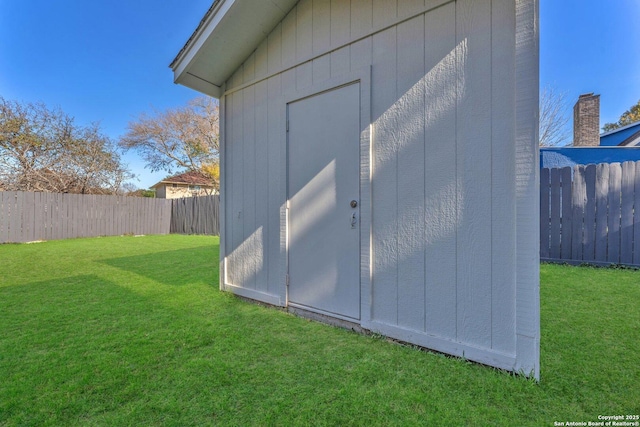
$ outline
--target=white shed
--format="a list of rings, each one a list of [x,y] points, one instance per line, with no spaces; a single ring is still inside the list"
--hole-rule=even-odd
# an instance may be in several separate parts
[[[176,82],[221,99],[221,288],[239,295],[328,320],[344,322],[414,344],[539,378],[539,210],[537,137],[538,117],[538,0],[217,0],[172,64]]]

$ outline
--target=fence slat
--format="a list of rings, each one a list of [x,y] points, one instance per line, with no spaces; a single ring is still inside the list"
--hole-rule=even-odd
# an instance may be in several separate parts
[[[634,185],[634,214],[638,214],[634,219],[634,232],[633,255],[633,263],[640,266],[640,162],[636,162],[635,165],[636,177]]]
[[[597,165],[596,172],[596,188],[595,192],[596,204],[596,220],[595,243],[595,260],[601,262],[606,262],[607,258],[607,221],[609,176],[609,164],[604,163]]]
[[[0,192],[0,242],[8,241],[8,226],[9,216],[8,201],[6,198],[9,192]]]
[[[583,260],[589,261],[593,261],[595,256],[595,220],[596,216],[595,197],[596,175],[596,168],[594,164],[585,166],[585,205],[584,212],[583,235]]]
[[[561,233],[561,259],[571,259],[572,249],[572,238],[573,234],[572,215],[572,170],[569,166],[561,169],[561,179],[562,183],[561,196],[562,210]]]
[[[67,204],[68,226],[69,226],[68,230],[70,238],[76,238],[78,237],[77,233],[78,229],[78,219],[76,211],[76,199],[74,194],[65,194],[65,199],[67,199],[68,206]]]
[[[47,227],[47,231],[46,235],[45,240],[51,240],[55,239],[59,228],[59,215],[57,203],[56,199],[54,199],[50,193],[44,193],[44,197],[48,206],[49,210],[49,222]]]
[[[12,220],[10,233],[10,237],[11,241],[18,242],[25,242],[22,232],[22,196],[20,192],[14,192],[14,199],[11,204],[12,210],[11,218]]]
[[[550,243],[549,256],[553,259],[559,259],[561,255],[560,248],[561,242],[560,238],[561,234],[561,179],[560,170],[556,168],[550,170],[550,179],[551,183],[550,192]]]
[[[621,236],[620,263],[625,264],[630,264],[633,260],[633,240],[634,234],[633,230],[634,222],[633,216],[634,202],[634,194],[635,164],[632,162],[624,162],[622,166],[621,206],[621,228],[620,232]]]
[[[549,204],[550,184],[550,175],[548,167],[540,170],[540,258],[549,258],[550,232],[550,208]]]
[[[618,163],[612,163],[609,167],[609,186],[608,203],[609,207],[608,216],[608,252],[607,261],[616,264],[620,262],[620,226],[621,204],[621,178],[622,180],[621,165]]]
[[[585,176],[584,166],[576,166],[574,169],[574,178],[572,188],[572,259],[577,260],[583,260],[583,232],[584,208],[586,200]]]
[[[22,237],[24,242],[33,241],[33,226],[34,220],[33,215],[24,215],[24,212],[31,211],[33,198],[33,193],[22,193],[22,203],[21,210],[23,214],[22,223]]]
[[[41,230],[44,217],[44,213],[45,205],[41,201],[40,197],[41,193],[39,192],[37,193],[32,193],[32,197],[31,202],[34,208],[34,212],[32,234],[32,240],[42,240],[41,235]]]

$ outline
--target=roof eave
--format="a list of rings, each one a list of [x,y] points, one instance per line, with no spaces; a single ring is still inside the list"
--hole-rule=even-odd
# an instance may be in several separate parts
[[[258,45],[285,16],[298,0],[216,0],[190,38],[169,67],[174,71],[174,82],[217,98],[221,96],[224,83],[255,49]]]
[[[188,50],[192,49],[192,43],[196,38],[200,36],[203,28],[209,23],[212,16],[219,5],[221,0],[214,0],[211,6],[207,11],[194,31],[185,44],[173,60],[169,66],[174,71],[178,63],[178,62],[182,61]]]
[[[639,131],[633,134],[618,145],[620,146],[638,146],[636,145],[640,143],[640,129]]]
[[[197,185],[203,187],[209,187],[214,188],[214,184],[194,183],[195,182],[190,183],[186,182],[166,181],[165,182],[164,180],[157,183],[150,187],[150,188],[154,188],[160,186],[169,184],[190,185]]]
[[[636,126],[640,125],[640,121],[638,121],[633,123],[608,131],[601,134],[600,135],[601,138],[604,137],[623,131]]]
[[[222,96],[222,87],[202,79],[197,76],[191,74],[188,72],[186,72],[178,76],[175,72],[174,75],[174,83],[179,84],[205,94],[218,99]]]

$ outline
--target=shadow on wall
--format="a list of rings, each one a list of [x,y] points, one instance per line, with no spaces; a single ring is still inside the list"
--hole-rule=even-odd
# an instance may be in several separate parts
[[[284,108],[272,93],[306,89],[371,66],[370,102],[372,123],[361,123],[361,132],[371,126],[371,176],[371,296],[371,320],[507,355],[516,354],[516,237],[518,192],[533,187],[535,174],[516,180],[516,145],[515,88],[515,38],[500,35],[501,19],[494,20],[497,12],[516,12],[507,8],[491,9],[491,2],[449,2],[418,16],[388,27],[349,45],[343,65],[334,72],[332,60],[340,61],[336,51],[261,82],[236,89],[227,99],[227,167],[224,178],[230,178],[226,217],[225,252],[227,256],[227,283],[272,294],[285,279],[287,256],[284,239],[287,176],[282,172],[288,162],[285,137],[257,132],[255,124],[285,121]],[[318,228],[324,218],[321,206],[303,227],[305,231],[288,239],[290,244],[310,237],[306,231]],[[260,150],[276,151],[278,171],[256,172],[263,162]],[[302,188],[313,185],[323,171],[331,172],[331,159],[318,165]],[[320,190],[310,205],[327,196]],[[253,73],[256,58],[244,65]],[[505,16],[505,23],[513,25],[513,15]],[[328,60],[332,67],[315,67]],[[309,271],[320,279],[325,272]],[[267,194],[269,204],[258,202]]]
[[[450,336],[456,334],[457,310],[455,298],[456,274],[460,260],[456,259],[458,234],[464,222],[471,222],[463,216],[468,209],[479,209],[472,203],[487,195],[486,184],[491,173],[489,162],[491,140],[478,129],[471,129],[472,125],[456,122],[459,104],[469,101],[465,72],[469,50],[475,46],[466,38],[456,41],[455,30],[448,42],[432,50],[421,48],[422,55],[406,67],[396,72],[400,59],[393,55],[385,55],[382,49],[387,45],[395,48],[396,38],[395,30],[388,30],[366,39],[367,43],[374,45],[373,82],[380,82],[388,78],[388,72],[399,73],[397,85],[372,85],[371,92],[373,135],[372,139],[373,243],[377,255],[373,267],[373,285],[376,293],[383,295],[373,307],[377,317],[391,324],[407,324],[414,329]],[[267,263],[284,261],[282,247],[279,260],[269,259],[269,249],[280,244],[280,233],[259,222],[260,213],[254,208],[254,198],[247,200],[241,196],[230,201],[227,231],[228,283],[248,289],[256,289],[274,286],[267,276]],[[323,185],[315,182],[336,168],[333,160],[326,164],[318,164],[307,186],[318,186],[317,198],[308,202],[315,212],[296,239],[303,240],[308,238],[306,231],[313,230],[323,219],[325,199],[333,197]],[[403,319],[404,313],[389,309],[391,305],[383,302],[405,300],[416,308],[410,318]],[[435,21],[453,19],[453,6],[447,6],[428,19]],[[457,157],[457,150],[464,152],[470,142],[485,144],[462,160]],[[406,23],[408,33],[418,24],[422,35],[422,18]],[[240,138],[228,142],[235,150],[248,144]],[[491,220],[483,198],[483,215],[472,219]],[[269,216],[279,216],[286,207],[281,199],[278,212],[270,212]],[[479,108],[475,114],[481,118],[491,113]],[[490,254],[484,252],[482,263],[490,265]],[[446,300],[437,302],[428,295],[438,295]],[[464,131],[458,141],[456,125]],[[308,272],[321,278],[327,272]],[[239,163],[232,169],[242,177],[237,169],[245,166]],[[370,123],[362,123],[360,131],[365,131]],[[252,108],[242,114],[258,114]],[[469,193],[477,194],[467,201],[465,195]],[[290,189],[292,198],[300,188]],[[467,139],[473,133],[473,141]]]

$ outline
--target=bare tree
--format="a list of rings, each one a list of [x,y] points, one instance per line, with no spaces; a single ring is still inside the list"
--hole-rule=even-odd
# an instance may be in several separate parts
[[[567,127],[569,120],[569,116],[567,113],[566,93],[559,92],[550,86],[546,86],[542,91],[540,97],[539,116],[539,146],[561,146],[567,144],[570,133]]]
[[[8,101],[0,97],[0,184],[5,190],[86,193],[116,193],[122,183],[133,176],[121,163],[116,147],[108,138],[100,133],[99,126],[95,124],[85,127],[76,125],[73,119],[59,109],[49,109],[43,104],[21,103],[14,101]]]
[[[74,174],[77,178],[77,187],[80,193],[85,193],[97,188],[103,189],[112,194],[118,193],[123,185],[125,180],[133,177],[122,164],[115,144],[108,138],[100,133],[99,125],[93,124],[89,126],[78,129],[75,136],[76,140],[71,144],[67,153],[70,157],[68,162]]]
[[[128,132],[118,141],[121,148],[128,150],[133,149],[139,153],[151,171],[165,171],[171,174],[177,170],[199,171],[209,175],[216,184],[218,179],[219,145],[219,109],[217,101],[208,97],[199,97],[189,102],[187,106],[168,110],[164,112],[154,111],[153,115],[141,114],[137,120],[128,124]]]

